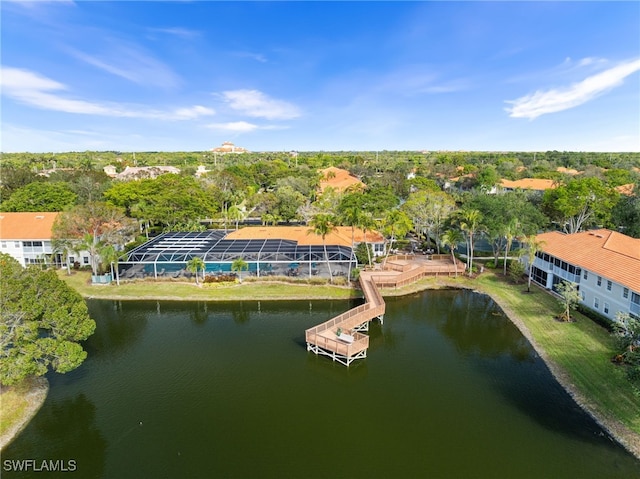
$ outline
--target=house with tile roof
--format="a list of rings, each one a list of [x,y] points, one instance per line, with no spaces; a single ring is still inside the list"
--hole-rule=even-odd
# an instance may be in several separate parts
[[[512,180],[502,179],[500,182],[500,187],[506,191],[514,191],[518,189],[542,192],[546,190],[556,188],[559,184],[554,180],[548,179],[526,178],[513,181]]]
[[[8,254],[18,261],[23,267],[32,264],[53,264],[57,266],[65,266],[62,253],[53,252],[52,237],[53,224],[60,213],[56,212],[0,212],[0,253]],[[76,262],[83,266],[90,265],[90,257],[88,251],[69,252],[68,260],[70,265]]]
[[[52,254],[51,233],[53,224],[59,213],[45,212],[12,212],[8,213],[2,212],[0,216],[0,252],[8,254],[24,266],[46,262]]]
[[[610,319],[615,319],[617,312],[628,313],[640,318],[640,240],[606,229],[600,229],[570,234],[558,232],[549,232],[537,235],[536,239],[543,244],[532,265],[532,281],[549,290],[555,289],[556,285],[564,280],[578,284],[583,305]]]
[[[210,151],[223,154],[230,153],[234,153],[238,154],[247,153],[248,151],[247,149],[235,145],[231,142],[225,140],[220,147],[212,148]]]
[[[319,172],[322,176],[320,183],[320,192],[323,192],[330,187],[337,191],[342,192],[352,187],[365,187],[364,183],[354,176],[349,171],[331,166],[325,169],[319,170]]]

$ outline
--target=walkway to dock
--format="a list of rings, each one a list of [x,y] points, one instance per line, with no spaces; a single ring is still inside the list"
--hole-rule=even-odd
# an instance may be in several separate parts
[[[362,332],[368,330],[369,321],[375,318],[383,319],[386,305],[377,287],[400,287],[414,282],[426,276],[451,275],[464,273],[465,265],[459,261],[454,265],[449,255],[434,255],[430,257],[423,257],[411,255],[399,255],[388,258],[384,268],[371,271],[361,271],[359,280],[366,302],[306,331],[305,335],[308,351],[327,356],[333,360],[348,366],[355,360],[365,358],[369,344],[369,336]]]

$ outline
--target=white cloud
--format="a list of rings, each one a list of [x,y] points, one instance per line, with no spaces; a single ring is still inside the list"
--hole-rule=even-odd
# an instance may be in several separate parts
[[[207,125],[208,128],[219,131],[235,132],[244,133],[253,131],[259,128],[259,126],[254,124],[243,121],[236,121],[238,122],[216,123]]]
[[[170,35],[187,39],[196,37],[202,34],[198,31],[179,27],[170,27],[168,28],[150,28],[149,31],[154,32]]]
[[[239,111],[252,117],[259,117],[271,120],[276,120],[297,118],[301,115],[300,110],[294,105],[285,101],[271,98],[267,95],[257,90],[235,90],[222,92],[222,96],[232,109]]]
[[[91,55],[73,48],[67,48],[68,52],[76,58],[102,70],[140,85],[150,86],[156,86],[164,88],[172,88],[178,86],[181,82],[180,78],[167,66],[137,46],[110,39],[104,46],[105,53]]]
[[[621,85],[626,77],[640,70],[640,59],[628,61],[586,78],[582,81],[571,85],[569,87],[536,92],[505,103],[514,105],[505,109],[514,118],[525,118],[534,119],[541,115],[566,110],[581,105],[614,88]],[[590,65],[594,62],[587,59],[582,61],[584,65]]]
[[[0,86],[2,94],[21,103],[41,109],[57,111],[68,113],[118,117],[159,119],[164,120],[188,120],[215,114],[214,110],[199,105],[168,111],[157,110],[111,103],[102,103],[70,98],[61,94],[69,89],[66,86],[58,82],[31,71],[9,67],[2,67],[0,78]]]
[[[208,116],[216,114],[214,110],[200,105],[196,105],[188,108],[182,108],[175,110],[174,114],[176,119],[183,119],[187,120],[191,119],[195,119],[202,116]]]

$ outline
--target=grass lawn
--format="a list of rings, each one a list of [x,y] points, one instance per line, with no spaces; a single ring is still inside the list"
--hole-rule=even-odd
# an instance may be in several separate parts
[[[508,315],[514,315],[516,320],[520,320],[530,334],[530,340],[538,346],[539,352],[557,368],[554,372],[564,382],[568,380],[569,386],[573,386],[580,396],[579,400],[600,418],[617,420],[636,433],[640,435],[640,396],[635,394],[621,367],[612,363],[611,359],[614,354],[614,341],[610,333],[586,317],[574,311],[571,316],[578,320],[569,324],[553,319],[562,309],[555,298],[540,288],[532,286],[532,293],[526,293],[526,285],[513,285],[503,279],[501,275],[487,273],[469,283],[475,288],[492,296],[503,308]]]
[[[28,405],[28,401],[26,395],[30,387],[29,383],[26,381],[14,387],[5,388],[0,396],[0,436],[5,434],[14,423],[24,415]]]
[[[114,299],[193,300],[216,301],[261,300],[331,299],[346,299],[362,297],[361,292],[348,287],[337,286],[271,282],[246,282],[242,284],[211,284],[196,286],[195,281],[168,281],[140,280],[132,282],[123,282],[118,287],[115,282],[110,285],[90,285],[90,272],[76,271],[69,276],[64,270],[60,270],[57,275],[85,298],[106,299]]]
[[[27,379],[16,385],[8,387],[3,387],[0,393],[0,450],[4,449],[19,432],[28,422],[38,410],[43,403],[46,397],[48,389],[48,382],[43,377]]]

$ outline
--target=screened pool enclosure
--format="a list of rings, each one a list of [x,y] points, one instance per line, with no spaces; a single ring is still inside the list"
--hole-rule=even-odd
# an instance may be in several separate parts
[[[155,278],[188,276],[187,263],[196,256],[205,262],[205,275],[231,273],[233,262],[238,259],[244,260],[248,266],[247,274],[257,276],[329,276],[328,258],[332,274],[336,276],[348,274],[349,262],[355,267],[357,262],[351,247],[340,245],[301,245],[297,241],[286,239],[227,239],[227,233],[219,230],[211,230],[204,232],[172,232],[162,234],[127,253],[119,262],[118,270],[121,279],[150,277]]]

